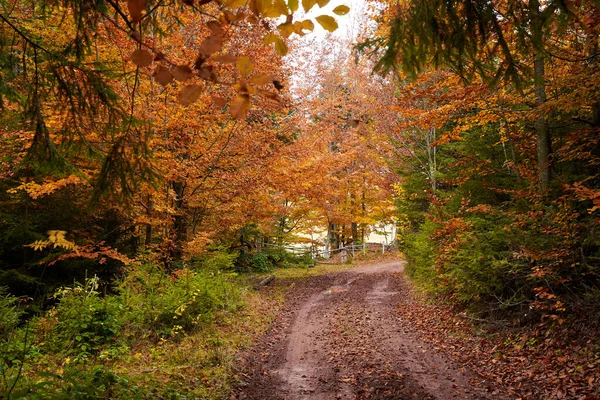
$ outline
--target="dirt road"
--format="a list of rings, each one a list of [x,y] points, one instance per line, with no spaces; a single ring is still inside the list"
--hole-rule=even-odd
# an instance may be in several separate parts
[[[416,322],[402,320],[396,312],[401,296],[406,295],[406,283],[403,276],[403,262],[391,261],[351,269],[343,272],[308,279],[295,285],[289,294],[286,306],[269,331],[247,357],[245,379],[235,396],[241,400],[264,400],[275,399],[298,400],[353,399],[495,399],[501,398],[492,388],[479,380],[463,365],[457,365],[420,341],[411,326]]]

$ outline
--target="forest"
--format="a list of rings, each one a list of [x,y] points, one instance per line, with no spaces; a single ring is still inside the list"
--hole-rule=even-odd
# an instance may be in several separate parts
[[[243,398],[236,389],[245,375],[239,361],[286,307],[287,291],[320,273],[329,274],[369,261],[369,235],[394,224],[393,257],[403,260],[405,278],[422,308],[399,311],[416,322],[434,312],[422,337],[438,341],[435,329],[472,335],[463,349],[481,377],[507,387],[508,398],[600,398],[600,0],[378,0],[346,2],[311,0],[0,0],[0,399]],[[251,288],[271,273],[284,283],[262,292]],[[345,249],[359,249],[353,260],[334,256]],[[401,399],[367,393],[352,398]]]

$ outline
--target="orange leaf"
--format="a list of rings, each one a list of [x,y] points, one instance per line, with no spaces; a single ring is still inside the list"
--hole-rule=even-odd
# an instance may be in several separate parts
[[[222,36],[223,36],[224,32],[222,25],[218,22],[213,20],[206,23],[206,25],[213,35]]]
[[[267,98],[275,101],[280,102],[282,101],[281,97],[276,93],[264,90],[261,90],[259,94]]]
[[[236,63],[237,59],[238,58],[230,54],[223,54],[221,55],[216,55],[211,57],[211,59],[217,62],[224,63],[232,63],[230,64]]]
[[[150,52],[144,49],[136,49],[131,55],[131,59],[133,63],[140,67],[146,67],[152,64],[154,57]]]
[[[210,97],[213,104],[219,107],[223,107],[227,104],[227,100],[224,98],[220,96],[215,95],[211,95]]]
[[[173,76],[169,70],[165,67],[163,66],[159,66],[155,71],[153,75],[154,79],[161,85],[163,86],[167,86],[169,84],[173,81]]]
[[[203,41],[200,46],[200,52],[205,55],[210,56],[210,55],[220,51],[222,47],[223,43],[223,35],[212,35]]]
[[[142,17],[142,12],[145,10],[146,6],[146,0],[128,0],[127,3],[128,10],[131,18],[131,21],[134,23],[141,21]]]
[[[197,101],[201,93],[202,89],[199,85],[188,85],[181,89],[178,95],[178,102],[183,105],[187,106]]]
[[[260,74],[254,76],[249,79],[249,82],[258,85],[265,85],[271,83],[273,79],[272,76],[264,74]]]
[[[186,65],[182,65],[178,66],[175,66],[171,71],[171,72],[175,79],[179,81],[184,82],[192,78],[193,74],[193,73],[190,67]]]
[[[239,95],[232,103],[230,108],[230,112],[233,117],[237,119],[240,119],[245,117],[250,107],[250,95]]]

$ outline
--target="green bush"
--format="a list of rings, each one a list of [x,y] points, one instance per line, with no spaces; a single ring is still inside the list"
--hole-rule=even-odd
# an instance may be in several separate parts
[[[127,379],[121,377],[103,366],[97,365],[90,368],[84,368],[74,365],[68,365],[63,373],[59,374],[43,372],[38,374],[35,382],[24,382],[15,390],[10,393],[10,399],[27,399],[34,400],[49,399],[64,400],[68,399],[79,400],[118,398],[140,399],[144,398],[141,394],[140,388],[131,384]],[[8,393],[0,392],[0,397],[8,399]]]
[[[241,289],[228,279],[228,275],[219,271],[212,272],[216,265],[224,265],[212,258],[213,263],[205,268],[200,267],[197,271],[185,268],[169,275],[161,266],[149,264],[132,267],[123,281],[119,284],[119,296],[124,308],[121,318],[123,324],[128,324],[129,328],[147,335],[158,333],[159,336],[174,335],[192,330],[212,320],[215,312],[230,312],[242,307]],[[233,258],[227,258],[228,264]]]
[[[438,292],[443,288],[439,285],[439,281],[435,267],[436,244],[432,239],[433,232],[437,229],[437,225],[432,222],[428,221],[422,226],[420,231],[407,234],[401,247],[407,259],[407,264],[405,269],[408,276],[414,280],[420,285],[433,292]]]
[[[266,256],[267,260],[271,267],[277,267],[284,268],[294,266],[300,266],[305,265],[312,264],[312,258],[310,254],[306,253],[299,255],[287,250],[282,247],[266,247],[263,252]]]
[[[0,287],[0,339],[5,338],[7,334],[15,329],[19,323],[21,315],[23,314],[22,310],[18,306],[18,298],[8,293],[8,287]]]
[[[252,256],[251,261],[252,268],[254,271],[261,272],[268,272],[271,268],[271,267],[268,260],[267,255],[261,252],[262,253],[257,253]]]
[[[97,353],[119,330],[120,323],[117,317],[123,308],[116,297],[112,296],[101,297],[98,291],[99,280],[95,278],[85,280],[84,284],[77,283],[72,286],[59,289],[54,296],[58,302],[54,308],[47,315],[56,322],[52,326],[45,345],[48,351],[59,352],[64,352],[78,356],[85,356]]]

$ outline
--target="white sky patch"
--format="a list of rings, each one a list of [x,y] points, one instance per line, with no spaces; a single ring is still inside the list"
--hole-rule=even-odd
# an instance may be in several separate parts
[[[376,29],[376,24],[371,18],[375,12],[376,4],[367,0],[332,0],[323,9],[316,5],[305,15],[300,8],[295,18],[296,22],[311,18],[315,25],[314,31],[302,37],[294,35],[289,39],[290,51],[284,60],[289,69],[290,75],[291,92],[294,97],[299,97],[299,88],[308,87],[316,94],[319,88],[318,81],[319,68],[324,65],[334,66],[344,62],[351,56],[353,47],[360,39],[365,37],[365,33]],[[338,29],[333,32],[329,32],[322,28],[315,18],[321,15],[329,15],[334,17],[338,24]],[[350,8],[350,12],[342,16],[334,15],[333,10],[340,5],[345,5]]]

